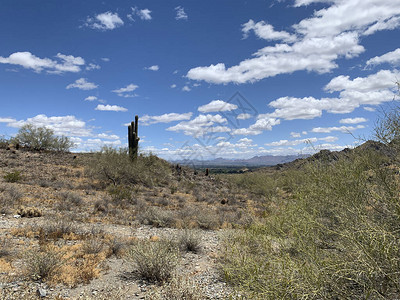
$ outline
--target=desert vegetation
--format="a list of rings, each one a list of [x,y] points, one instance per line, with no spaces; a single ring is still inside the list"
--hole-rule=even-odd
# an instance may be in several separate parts
[[[0,231],[0,266],[1,296],[5,299],[35,299],[37,295],[51,299],[124,299],[128,297],[151,299],[395,299],[400,292],[400,252],[399,153],[398,107],[382,115],[375,128],[375,141],[368,141],[356,148],[338,152],[322,151],[308,158],[282,165],[239,174],[209,175],[171,164],[151,154],[132,155],[128,149],[117,149],[106,147],[95,153],[73,154],[56,148],[35,146],[4,139],[0,145],[0,202],[1,206]],[[43,130],[37,129],[29,131],[28,140],[37,140]],[[56,137],[53,141],[65,144]]]

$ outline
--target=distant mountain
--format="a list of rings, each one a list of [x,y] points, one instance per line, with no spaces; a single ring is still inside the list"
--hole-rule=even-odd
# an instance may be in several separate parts
[[[200,167],[207,167],[211,166],[216,167],[252,167],[273,166],[278,164],[282,164],[290,162],[300,158],[308,157],[308,155],[292,155],[280,156],[267,155],[263,156],[255,156],[249,159],[232,159],[218,158],[210,160],[177,160],[171,161],[171,163],[191,166]]]

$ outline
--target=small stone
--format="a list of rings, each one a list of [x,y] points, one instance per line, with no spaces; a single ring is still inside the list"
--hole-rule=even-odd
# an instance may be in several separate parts
[[[13,217],[17,219],[22,217],[20,216],[22,215],[17,214],[13,216]]]
[[[37,291],[37,295],[42,298],[47,296],[47,292],[46,290],[42,288],[38,288]]]

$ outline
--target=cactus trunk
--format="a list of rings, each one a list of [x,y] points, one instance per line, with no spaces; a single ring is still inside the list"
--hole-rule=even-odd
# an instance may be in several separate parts
[[[132,124],[128,126],[128,140],[129,154],[132,160],[134,160],[138,155],[138,149],[140,137],[139,139],[138,135],[138,117],[136,114],[135,119],[136,120],[131,122],[131,123]]]

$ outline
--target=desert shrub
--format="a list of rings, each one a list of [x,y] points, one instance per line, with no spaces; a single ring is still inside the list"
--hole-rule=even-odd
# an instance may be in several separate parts
[[[393,297],[400,292],[400,277],[398,271],[400,264],[400,234],[397,229],[400,224],[400,207],[396,196],[400,190],[393,171],[387,166],[386,159],[375,152],[365,151],[356,151],[345,159],[332,163],[313,161],[293,173],[301,176],[301,185],[294,181],[276,180],[277,187],[282,188],[281,184],[290,184],[291,196],[281,200],[278,206],[271,206],[261,223],[253,224],[242,230],[237,230],[232,236],[226,237],[226,245],[222,267],[225,278],[245,294],[247,298],[278,299],[286,298],[335,299],[385,299]],[[290,178],[293,171],[288,169],[284,175]]]
[[[0,239],[0,258],[10,255],[11,251],[10,242],[10,240],[5,238],[1,238],[3,239]]]
[[[26,217],[30,218],[35,217],[40,217],[42,216],[42,212],[39,208],[35,207],[26,207],[22,206],[17,210],[17,214],[21,216],[22,217]]]
[[[119,239],[115,238],[109,240],[108,244],[111,256],[112,255],[114,255],[120,259],[125,252],[127,248],[127,243]]]
[[[191,279],[182,277],[174,276],[170,281],[163,286],[160,290],[152,291],[147,295],[146,299],[159,300],[169,300],[173,299],[180,300],[198,300],[207,299],[207,297],[199,285]]]
[[[217,214],[214,210],[208,209],[199,209],[199,210],[196,215],[196,219],[199,227],[203,229],[209,230],[213,230],[218,228],[220,226],[219,219]]]
[[[152,225],[156,227],[172,227],[175,225],[176,221],[176,213],[172,211],[167,210],[157,207],[152,206],[138,212],[137,216],[137,220],[141,223],[147,225]]]
[[[178,251],[170,241],[162,240],[154,242],[147,240],[145,241],[139,241],[131,248],[127,251],[126,255],[127,259],[133,262],[135,266],[135,270],[141,278],[153,282],[167,282],[173,275],[178,263]]]
[[[69,202],[74,205],[77,206],[78,206],[82,205],[83,201],[82,197],[78,194],[71,192],[63,192],[59,194],[62,200]]]
[[[169,183],[172,172],[169,164],[165,161],[151,154],[149,155],[139,155],[136,159],[132,161],[128,153],[127,149],[116,149],[109,147],[104,147],[100,152],[94,153],[92,160],[88,163],[87,170],[88,174],[104,182],[113,184],[114,185],[126,185],[143,184],[147,186],[168,185]]]
[[[3,136],[0,136],[0,148],[4,148],[3,149],[8,147],[9,143],[9,140]]]
[[[35,250],[27,251],[24,255],[23,261],[26,269],[26,273],[28,277],[34,280],[44,280],[48,278],[52,275],[61,267],[62,263],[62,255],[58,252],[52,249],[47,249],[43,251]]]
[[[70,233],[75,233],[77,230],[76,226],[71,222],[62,220],[58,220],[60,221],[53,221],[49,222],[45,225],[39,228],[39,238],[44,241],[46,241],[50,239],[56,239],[61,238],[65,235],[72,234]]]
[[[65,152],[72,148],[74,144],[69,138],[64,136],[60,137],[54,136],[54,131],[48,128],[44,127],[36,127],[31,124],[26,124],[19,130],[14,140],[22,146],[27,147],[34,150],[44,150],[63,151]]]
[[[13,171],[15,172],[10,172],[3,176],[6,182],[13,183],[18,182],[22,180],[22,176],[20,171]]]
[[[103,240],[96,238],[86,239],[85,241],[82,248],[85,254],[97,254],[101,252],[104,249],[105,243]]]
[[[200,234],[195,230],[192,230],[186,229],[179,235],[178,240],[178,244],[181,251],[197,253],[201,251],[201,243],[202,243]]]

